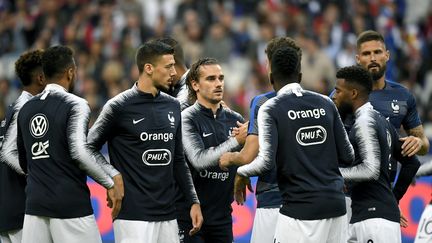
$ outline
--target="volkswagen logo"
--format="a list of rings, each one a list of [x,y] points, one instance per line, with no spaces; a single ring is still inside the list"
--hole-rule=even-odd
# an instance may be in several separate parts
[[[39,114],[34,115],[30,121],[30,131],[31,135],[35,138],[39,138],[44,136],[48,130],[49,126],[48,120],[44,114],[37,113]]]

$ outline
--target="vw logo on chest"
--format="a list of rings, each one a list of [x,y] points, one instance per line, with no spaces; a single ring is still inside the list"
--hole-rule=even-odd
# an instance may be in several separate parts
[[[40,138],[44,136],[48,130],[49,126],[48,120],[46,116],[43,114],[39,113],[35,115],[34,115],[30,121],[30,131],[31,135],[35,138]]]

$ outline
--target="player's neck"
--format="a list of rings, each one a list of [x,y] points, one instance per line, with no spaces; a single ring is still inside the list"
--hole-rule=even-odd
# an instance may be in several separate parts
[[[353,108],[352,106],[354,113],[361,107],[368,102],[368,96],[365,100],[365,98],[360,98],[353,101]]]
[[[382,76],[381,78],[373,82],[373,85],[372,90],[380,90],[384,89],[385,85],[385,76]]]
[[[25,86],[23,87],[23,91],[25,91],[29,93],[34,96],[40,93],[43,89],[44,88],[39,86],[33,85],[29,85],[31,86]]]
[[[70,84],[69,81],[64,78],[57,80],[51,80],[47,79],[46,81],[48,81],[45,83],[50,84],[56,84],[62,87],[67,91],[69,91]]]
[[[143,78],[144,77],[140,77],[138,81],[137,82],[137,86],[138,90],[139,90],[145,93],[149,93],[153,95],[154,96],[156,96],[158,92],[158,89],[152,84],[152,80]]]
[[[208,109],[211,109],[214,115],[215,115],[217,111],[220,107],[221,103],[219,102],[215,104],[215,103],[210,102],[203,99],[197,99],[198,103]]]

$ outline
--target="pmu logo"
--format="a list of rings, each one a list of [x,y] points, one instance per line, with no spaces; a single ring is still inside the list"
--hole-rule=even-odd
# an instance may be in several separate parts
[[[34,115],[30,121],[30,130],[29,128],[31,135],[35,138],[39,138],[44,136],[48,130],[49,126],[48,120],[44,114],[39,113],[35,115]]]
[[[296,135],[296,139],[299,144],[303,146],[307,146],[321,144],[325,142],[327,137],[327,131],[321,126],[318,125],[314,126],[310,126],[301,128],[297,131]]]
[[[142,154],[142,159],[145,164],[149,166],[163,166],[168,165],[171,161],[171,153],[169,150],[165,149],[150,149],[146,151]]]

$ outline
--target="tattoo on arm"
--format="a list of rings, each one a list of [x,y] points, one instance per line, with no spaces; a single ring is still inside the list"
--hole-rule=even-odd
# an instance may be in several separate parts
[[[427,154],[430,144],[429,146],[429,141],[427,137],[425,136],[423,126],[421,125],[418,126],[411,129],[406,130],[407,134],[412,136],[420,138],[422,141],[422,147],[418,152],[417,154],[422,155],[423,155]]]

